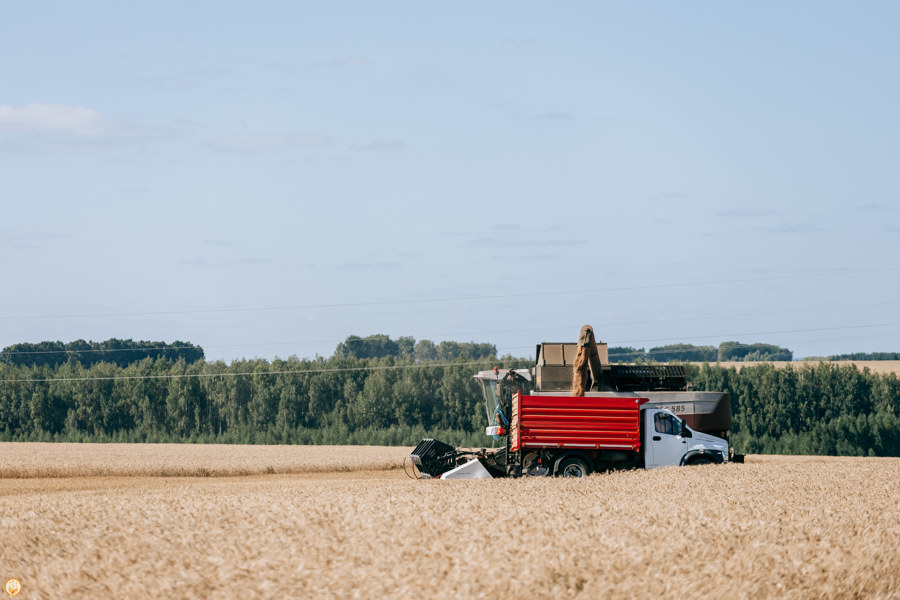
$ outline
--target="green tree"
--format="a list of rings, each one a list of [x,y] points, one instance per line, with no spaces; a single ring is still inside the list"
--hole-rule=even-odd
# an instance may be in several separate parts
[[[415,344],[414,355],[417,362],[423,362],[435,360],[438,358],[437,346],[430,340],[420,340]]]
[[[647,358],[645,350],[642,348],[626,347],[616,347],[608,347],[608,358],[611,363],[631,363],[641,361]]]
[[[696,346],[689,344],[673,344],[665,346],[652,348],[647,352],[647,358],[654,361],[665,362],[674,361],[697,362],[716,361],[718,354],[717,349],[712,346]]]
[[[792,352],[788,349],[769,344],[763,344],[759,343],[751,344],[743,344],[733,341],[721,343],[718,349],[718,359],[720,362],[733,361],[792,361]]]
[[[401,355],[400,346],[388,336],[383,334],[376,334],[362,338],[352,335],[338,345],[334,353],[335,357],[348,357],[360,359],[377,358]]]

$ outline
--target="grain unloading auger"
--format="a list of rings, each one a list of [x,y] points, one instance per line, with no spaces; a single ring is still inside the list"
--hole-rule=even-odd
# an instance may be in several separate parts
[[[492,449],[462,450],[432,439],[425,439],[411,452],[411,459],[422,477],[447,479],[534,476],[585,476],[597,470],[742,461],[742,456],[729,455],[728,434],[731,427],[730,397],[724,392],[694,392],[687,389],[686,367],[673,365],[609,365],[606,343],[596,343],[591,326],[584,326],[577,344],[543,343],[537,346],[536,365],[531,369],[481,371],[475,377],[482,389],[488,425],[484,432],[500,444]]]

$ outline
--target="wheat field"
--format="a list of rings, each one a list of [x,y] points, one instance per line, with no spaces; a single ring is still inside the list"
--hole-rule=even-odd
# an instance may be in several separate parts
[[[409,448],[372,446],[318,446],[199,444],[134,444],[26,443],[0,442],[0,478],[42,478],[104,476],[241,476],[259,474],[286,474],[372,470],[387,470],[401,467],[403,459],[411,452]]]
[[[881,375],[894,374],[900,375],[900,361],[880,360],[867,361],[855,360],[842,360],[840,361],[824,361],[824,364],[837,368],[854,365],[860,371],[867,369],[871,372]],[[726,361],[710,363],[712,365],[727,368],[735,367],[738,371],[746,367],[753,367],[763,364],[767,364],[777,368],[783,368],[790,366],[795,370],[817,366],[822,362],[813,360],[805,361]],[[692,365],[703,366],[703,362],[693,362]]]
[[[410,449],[286,447],[156,447],[171,454],[147,468],[173,468],[184,451],[183,473],[226,465],[225,450],[246,456],[235,469],[264,474],[270,465],[282,468],[333,460],[316,471],[222,477],[121,475],[149,449],[119,450],[123,464],[106,476],[96,476],[82,453],[69,477],[58,464],[40,470],[40,456],[58,458],[59,449],[23,444],[19,456],[32,455],[27,469],[19,463],[16,478],[0,478],[0,577],[22,581],[22,598],[595,598],[900,598],[900,459],[750,456],[745,464],[608,473],[581,480],[535,479],[448,482],[409,479],[393,460]],[[0,448],[7,463],[11,448]]]

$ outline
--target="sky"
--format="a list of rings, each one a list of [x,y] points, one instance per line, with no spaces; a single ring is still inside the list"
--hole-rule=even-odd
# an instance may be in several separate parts
[[[900,35],[900,5],[895,2],[412,2],[34,2],[4,2],[0,41],[0,348],[22,342],[124,339],[198,343],[211,360],[328,356],[351,334],[494,343],[501,355],[532,356],[539,342],[574,341],[585,323],[612,346],[654,347],[667,344],[772,343],[792,349],[796,358],[852,352],[900,351]]]

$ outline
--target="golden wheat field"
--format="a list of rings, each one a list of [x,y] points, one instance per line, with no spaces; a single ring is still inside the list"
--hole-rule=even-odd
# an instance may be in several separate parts
[[[16,443],[0,442],[0,478],[43,478],[99,476],[236,476],[259,474],[286,474],[372,470],[388,470],[401,467],[403,459],[410,453],[410,448],[371,446],[282,446],[203,444],[90,444],[68,443]]]
[[[834,367],[845,367],[853,365],[861,371],[867,369],[871,372],[881,375],[894,374],[900,375],[900,361],[892,361],[888,360],[878,361],[840,360],[842,361],[825,361],[824,364]],[[711,364],[727,368],[735,367],[738,371],[746,367],[752,367],[767,363],[777,368],[784,368],[789,366],[796,370],[806,367],[817,367],[821,361],[809,360],[802,361],[765,361],[761,362],[753,361],[727,361],[712,363]],[[694,365],[699,366],[705,363],[695,362]]]
[[[410,449],[341,447],[162,446],[106,448],[4,443],[1,448],[6,476],[0,480],[0,577],[20,579],[24,598],[700,598],[900,598],[900,459],[750,456],[747,464],[608,473],[581,480],[543,479],[456,481],[412,480],[397,466]],[[259,475],[190,477],[189,473],[264,473]],[[90,465],[90,458],[118,462],[113,465]],[[147,476],[164,472],[180,477]]]

